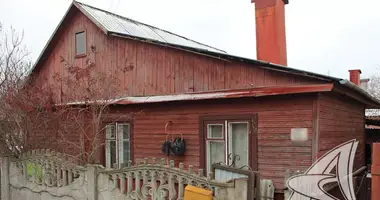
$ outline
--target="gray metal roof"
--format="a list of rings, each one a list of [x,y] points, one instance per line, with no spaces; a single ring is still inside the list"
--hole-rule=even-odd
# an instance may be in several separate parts
[[[106,32],[119,34],[127,36],[142,38],[163,43],[166,43],[180,46],[193,48],[203,50],[219,53],[226,53],[225,51],[203,44],[189,39],[167,31],[142,23],[113,13],[78,2],[74,2],[78,4],[80,9],[82,9],[95,20],[98,24],[104,28]]]
[[[87,16],[107,34],[117,36],[128,37],[147,42],[151,41],[153,43],[161,45],[164,44],[172,47],[197,53],[219,59],[228,60],[237,60],[259,66],[266,69],[308,77],[336,83],[350,89],[355,91],[370,101],[370,105],[380,108],[380,101],[369,94],[369,93],[347,80],[293,68],[283,66],[268,62],[246,58],[228,54],[224,51],[195,41],[161,29],[130,19],[94,7],[75,1],[74,0],[63,18],[48,41],[34,65],[28,74],[31,74],[44,56],[51,42],[57,31],[62,24],[71,9],[75,6]]]

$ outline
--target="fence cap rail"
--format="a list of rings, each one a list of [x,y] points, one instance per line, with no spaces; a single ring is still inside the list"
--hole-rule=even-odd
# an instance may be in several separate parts
[[[84,170],[85,168],[86,167],[76,164],[78,163],[76,159],[72,156],[67,154],[56,152],[49,149],[35,149],[37,150],[33,150],[22,153],[19,158],[13,157],[11,157],[10,160],[11,162],[15,162],[19,164],[22,163],[45,163],[52,164],[60,166],[64,168],[68,168],[78,170]]]
[[[99,170],[99,173],[107,174],[111,176],[116,174],[120,174],[124,176],[133,173],[148,171],[159,172],[164,172],[176,176],[181,176],[195,181],[200,182],[214,186],[223,187],[234,187],[234,182],[229,182],[229,183],[217,181],[212,179],[214,173],[210,173],[206,176],[204,176],[204,169],[198,169],[197,174],[194,170],[194,166],[190,165],[185,169],[184,163],[180,162],[177,167],[174,160],[169,160],[169,164],[165,164],[166,159],[162,158],[161,159],[151,158],[152,159],[145,158],[142,163],[137,163],[139,164],[132,165],[132,161],[129,161],[127,166],[120,169],[105,169]]]

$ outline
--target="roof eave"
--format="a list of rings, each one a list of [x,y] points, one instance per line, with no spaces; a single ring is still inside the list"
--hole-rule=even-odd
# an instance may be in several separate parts
[[[55,35],[70,11],[74,5],[74,3],[72,3],[67,10],[57,26],[53,32],[49,39],[45,45],[43,49],[37,58],[37,59],[33,66],[28,72],[28,76],[32,74],[32,73],[36,67],[40,62],[43,56],[50,44]]]
[[[75,1],[73,1],[73,5],[74,5],[87,17],[99,28],[107,35],[109,34],[109,32],[107,28],[105,27],[100,23],[89,13],[84,9]]]
[[[72,3],[66,11],[64,15],[55,29],[47,42],[44,47],[33,66],[28,72],[28,76],[32,74],[35,69],[40,62],[43,56],[53,39],[59,29],[70,11],[74,6],[79,10],[85,15],[94,23],[106,34],[108,34],[108,30],[105,27],[98,23],[96,19],[95,19],[87,12],[75,1],[72,2]]]
[[[103,101],[99,100],[95,100],[92,102],[71,102],[63,105],[70,105],[74,106],[95,103],[102,103],[112,105],[124,105],[137,104],[160,103],[168,102],[189,101],[209,100],[222,99],[229,99],[250,97],[253,98],[259,97],[280,95],[297,94],[313,93],[320,92],[328,92],[333,90],[333,84],[316,84],[314,85],[296,85],[282,86],[262,87],[248,88],[244,89],[222,90],[204,92],[190,93],[167,95],[148,96],[136,97],[121,97],[121,98]]]
[[[345,79],[340,81],[337,83],[339,84],[334,87],[334,91],[341,93],[357,100],[364,103],[366,105],[366,109],[380,109],[380,101],[371,95],[366,91],[353,83]]]

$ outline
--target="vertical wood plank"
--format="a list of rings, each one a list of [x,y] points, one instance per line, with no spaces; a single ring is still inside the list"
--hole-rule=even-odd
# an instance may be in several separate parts
[[[137,96],[140,95],[144,95],[145,84],[146,78],[145,70],[147,66],[145,58],[145,54],[147,53],[144,47],[146,46],[137,45],[137,69],[135,87],[136,87],[135,91],[135,95]]]

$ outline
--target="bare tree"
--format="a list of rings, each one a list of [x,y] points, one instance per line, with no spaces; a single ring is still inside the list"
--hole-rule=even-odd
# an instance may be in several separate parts
[[[371,77],[369,83],[368,81],[367,91],[374,97],[378,99],[380,99],[380,74],[378,73]],[[380,110],[378,109],[367,109],[366,111],[366,115],[369,116],[380,116]]]
[[[57,141],[67,149],[60,150],[72,155],[75,159],[81,163],[92,163],[96,162],[95,158],[100,149],[105,146],[105,126],[103,122],[106,120],[110,123],[123,119],[130,119],[130,113],[121,115],[119,114],[115,116],[110,113],[110,108],[121,88],[120,81],[117,77],[115,72],[107,71],[106,72],[101,69],[97,71],[95,67],[95,63],[92,59],[96,56],[96,51],[93,46],[90,52],[87,56],[85,66],[77,66],[61,57],[61,62],[63,66],[64,72],[55,75],[54,78],[57,86],[62,88],[61,98],[62,102],[56,105],[55,113],[59,116],[59,123],[57,129],[58,136]],[[75,133],[76,137],[70,138]]]
[[[31,67],[31,63],[28,58],[28,54],[22,42],[24,33],[20,34],[11,28],[9,32],[4,32],[0,24],[0,33],[1,37],[0,44],[0,152],[19,156],[24,150],[50,148],[71,155],[79,164],[92,163],[96,162],[95,158],[100,149],[105,145],[104,123],[106,119],[109,123],[130,118],[132,113],[113,115],[110,111],[110,107],[122,89],[120,82],[117,77],[118,72],[106,71],[95,67],[96,48],[91,46],[84,66],[77,66],[74,61],[61,57],[62,71],[49,77],[36,74],[27,74]]]
[[[17,109],[13,106],[19,102],[16,102],[14,97],[18,96],[18,100],[24,98],[18,95],[22,89],[23,82],[25,81],[26,73],[30,69],[31,63],[28,57],[29,54],[22,42],[23,42],[24,34],[16,31],[15,29],[11,28],[7,31],[3,29],[3,27],[0,22],[0,153],[9,153],[17,155],[21,152],[24,145],[24,131],[25,126],[24,119],[26,109]]]

